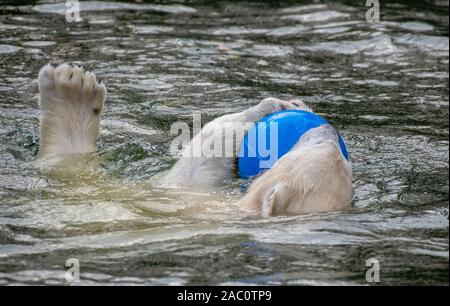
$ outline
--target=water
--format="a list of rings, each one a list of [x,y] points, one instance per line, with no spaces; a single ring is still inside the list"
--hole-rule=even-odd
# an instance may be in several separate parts
[[[28,1],[19,5],[9,2],[0,6],[0,284],[65,284],[65,261],[77,257],[81,268],[81,284],[250,284],[365,285],[366,259],[377,258],[381,265],[381,284],[448,284],[449,206],[448,78],[449,74],[448,1],[396,1],[381,5],[381,24],[366,23],[364,1],[213,2],[193,0],[155,3],[82,2],[81,23],[66,24],[63,13],[64,3]],[[337,127],[347,142],[354,168],[354,209],[345,212],[257,219],[239,215],[234,205],[241,192],[241,181],[232,181],[215,194],[178,194],[152,188],[146,181],[172,165],[177,158],[169,153],[171,123],[179,121],[191,122],[193,112],[202,113],[205,122],[223,114],[243,110],[269,96],[284,98],[301,97]],[[45,176],[36,169],[34,163],[38,149],[37,71],[49,61],[54,63],[73,62],[92,70],[105,81],[109,90],[99,145],[106,177],[93,178],[81,173],[79,180],[63,180]]]

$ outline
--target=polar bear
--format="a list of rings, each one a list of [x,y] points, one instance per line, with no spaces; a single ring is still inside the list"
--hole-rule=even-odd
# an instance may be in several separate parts
[[[338,136],[334,128],[328,124],[311,130],[304,134],[292,150],[276,162],[272,168],[255,179],[239,202],[240,208],[266,216],[286,213],[293,214],[339,210],[349,207],[353,194],[351,165],[342,155],[339,149]],[[104,106],[107,90],[103,83],[96,80],[95,74],[79,67],[66,64],[54,67],[49,64],[41,69],[38,76],[40,114],[40,160],[49,160],[63,156],[95,152],[100,128],[100,118]],[[241,112],[220,117],[206,124],[183,151],[179,160],[167,173],[162,174],[152,182],[167,188],[215,188],[236,175],[236,159],[240,148],[238,144],[231,148],[232,154],[226,157],[193,156],[189,154],[194,146],[201,146],[205,135],[217,135],[212,138],[213,142],[241,144],[246,133],[254,124],[268,115],[282,110],[295,109],[313,111],[300,100],[285,101],[273,98],[266,98],[257,105]],[[233,141],[229,142],[225,138],[231,133],[215,133],[224,129],[232,129]]]

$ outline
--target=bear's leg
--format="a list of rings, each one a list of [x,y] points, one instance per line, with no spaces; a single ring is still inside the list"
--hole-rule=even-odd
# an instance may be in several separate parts
[[[101,82],[97,82],[95,75],[90,72],[86,72],[80,67],[64,64],[55,68],[50,65],[44,66],[39,73],[38,81],[40,94],[39,103],[41,111],[40,122],[40,158],[57,155],[95,152],[96,144],[99,133],[100,123],[100,116],[103,109],[106,93],[106,87]]]

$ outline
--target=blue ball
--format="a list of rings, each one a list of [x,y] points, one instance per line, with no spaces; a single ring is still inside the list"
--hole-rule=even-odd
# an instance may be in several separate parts
[[[313,128],[329,123],[328,121],[313,113],[299,110],[285,110],[270,115],[264,118],[247,133],[242,144],[238,157],[238,175],[242,178],[248,178],[257,175],[262,171],[266,170],[272,167],[278,159],[290,151],[292,147],[296,144],[304,133]],[[339,135],[339,143],[342,154],[348,161],[348,153],[345,146],[344,140]],[[274,123],[278,123],[278,135],[270,135],[270,127]],[[278,138],[278,146],[270,146],[270,138]],[[258,144],[258,137],[266,138],[265,144]],[[275,155],[276,159],[269,159]],[[277,130],[272,129],[272,133]],[[277,136],[282,135],[282,137]]]

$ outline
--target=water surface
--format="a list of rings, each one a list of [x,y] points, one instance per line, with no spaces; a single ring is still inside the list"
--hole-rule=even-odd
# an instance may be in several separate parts
[[[381,284],[448,284],[449,227],[448,56],[448,1],[396,1],[381,5],[381,23],[366,23],[364,1],[218,1],[193,1],[129,2],[81,2],[81,23],[66,23],[64,16],[64,3],[32,1],[19,5],[0,3],[0,284],[65,284],[65,263],[68,258],[79,258],[81,269],[81,284],[122,284],[171,285],[240,284],[365,285],[366,259],[377,258],[381,264]],[[299,96],[337,127],[347,142],[354,171],[354,209],[346,212],[255,219],[237,214],[235,203],[241,192],[241,181],[232,181],[215,194],[178,194],[152,188],[146,181],[156,174],[171,167],[177,158],[169,153],[171,124],[178,121],[191,122],[193,113],[201,113],[205,122],[222,115],[243,110],[270,96],[289,99]],[[71,62],[92,70],[106,82],[109,91],[98,149],[108,176],[93,180],[81,173],[78,181],[54,179],[39,172],[33,164],[39,149],[37,90],[36,77],[40,67],[49,62],[55,63]]]

